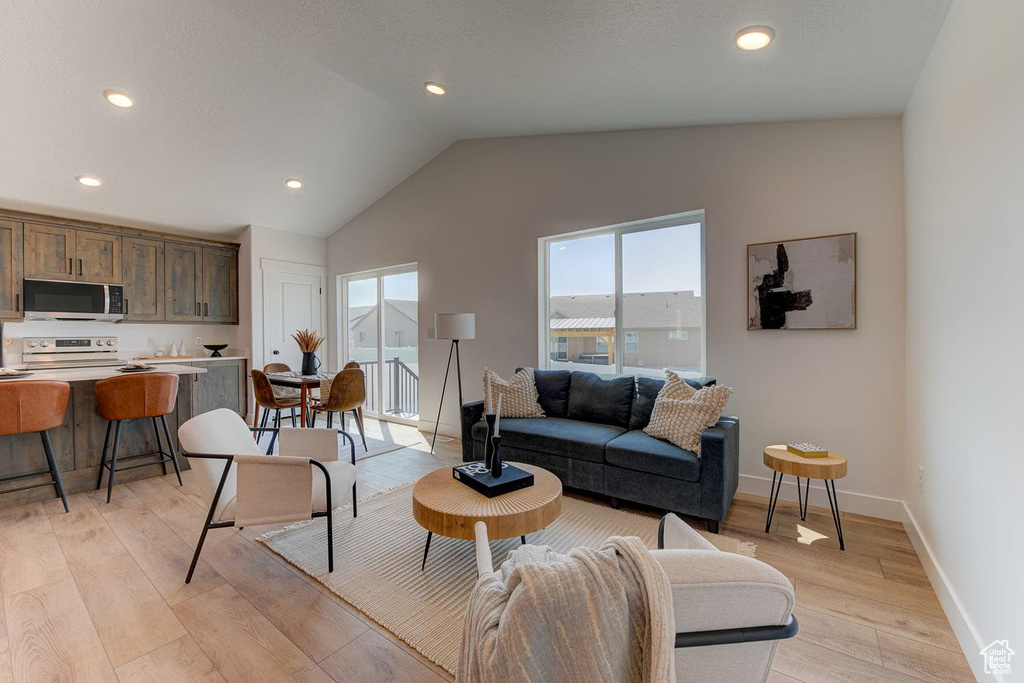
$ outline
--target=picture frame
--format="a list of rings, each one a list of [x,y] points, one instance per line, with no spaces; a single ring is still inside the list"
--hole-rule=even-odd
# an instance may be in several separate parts
[[[857,232],[808,237],[747,244],[747,330],[857,330]]]

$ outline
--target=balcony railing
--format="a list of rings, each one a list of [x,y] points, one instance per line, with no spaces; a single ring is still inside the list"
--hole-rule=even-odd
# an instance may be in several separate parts
[[[377,396],[375,379],[379,364],[379,360],[357,361],[366,375],[366,410],[380,414],[385,413],[391,415],[409,418],[417,417],[419,413],[419,378],[415,371],[398,357],[385,360],[382,381],[383,401]]]

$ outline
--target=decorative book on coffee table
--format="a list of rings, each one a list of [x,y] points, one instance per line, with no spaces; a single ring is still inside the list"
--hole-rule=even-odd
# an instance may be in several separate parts
[[[532,486],[534,482],[534,475],[507,463],[502,463],[501,477],[497,478],[493,477],[489,468],[483,460],[452,467],[453,478],[463,483],[489,498]]]
[[[829,456],[829,450],[811,443],[791,443],[787,445],[787,450],[791,453],[807,458],[824,458]]]

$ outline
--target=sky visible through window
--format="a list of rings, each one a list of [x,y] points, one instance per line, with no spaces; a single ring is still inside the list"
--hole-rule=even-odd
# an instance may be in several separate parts
[[[623,293],[677,291],[694,291],[696,296],[701,296],[700,223],[624,234],[622,238]],[[614,293],[614,235],[609,234],[551,243],[549,252],[550,296],[561,296]]]
[[[388,275],[383,278],[385,291],[386,299],[418,301],[417,281],[417,271],[393,275]],[[348,307],[375,306],[377,301],[376,279],[372,277],[364,280],[353,280],[348,282]]]

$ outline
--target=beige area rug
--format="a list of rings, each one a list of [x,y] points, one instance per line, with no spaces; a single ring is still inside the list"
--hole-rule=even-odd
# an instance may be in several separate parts
[[[335,572],[327,572],[326,525],[322,519],[305,522],[261,536],[258,540],[450,673],[455,673],[465,607],[477,577],[473,542],[433,535],[425,572],[420,569],[427,533],[412,517],[412,483],[359,502],[359,518],[353,519],[347,506],[335,513]],[[578,546],[596,547],[612,536],[639,536],[651,549],[656,547],[659,519],[624,511],[566,496],[560,517],[548,527],[527,537],[529,544],[549,546],[563,554]],[[753,557],[756,549],[754,544],[698,530],[720,549]],[[496,566],[521,542],[517,538],[490,542]]]
[[[354,421],[350,418],[347,423],[347,433],[354,439],[356,460],[358,461],[406,448],[419,446],[424,443],[422,435],[413,428],[402,426],[395,428],[385,425],[382,429],[378,421],[365,419],[366,441],[365,449]],[[350,461],[350,447],[348,441],[339,436],[339,460]],[[265,433],[258,441],[264,449],[270,444],[271,436]],[[282,429],[290,428],[290,419],[283,411],[282,416]],[[318,418],[316,426],[320,428],[326,428],[326,418],[322,413]],[[340,429],[339,418],[335,415],[334,428]],[[279,439],[273,447],[276,454],[279,450]]]

